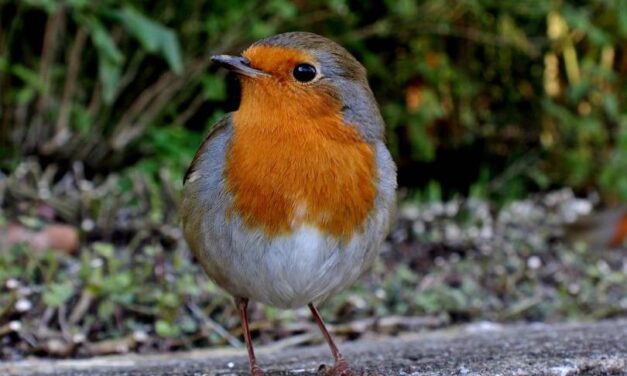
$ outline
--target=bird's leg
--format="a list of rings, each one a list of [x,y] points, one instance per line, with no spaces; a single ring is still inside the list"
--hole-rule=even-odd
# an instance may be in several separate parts
[[[333,356],[335,361],[334,367],[330,369],[327,373],[327,375],[332,376],[353,376],[354,374],[350,369],[347,364],[328,331],[316,307],[311,302],[308,306],[312,314],[315,321],[318,326],[331,350]]]
[[[264,374],[260,367],[257,364],[255,356],[251,337],[248,322],[247,308],[248,302],[248,298],[242,298],[236,297],[235,299],[237,307],[239,311],[244,337],[248,353],[250,367],[250,371],[252,376],[264,376]]]

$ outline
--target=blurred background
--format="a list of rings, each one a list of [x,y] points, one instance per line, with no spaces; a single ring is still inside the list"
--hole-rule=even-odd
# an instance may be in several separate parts
[[[30,355],[77,357],[133,351],[146,352],[213,346],[241,346],[239,320],[230,299],[208,280],[191,256],[181,236],[177,211],[183,173],[208,130],[224,113],[238,109],[239,82],[209,63],[211,54],[238,53],[255,40],[284,31],[307,30],[332,38],[353,53],[368,69],[370,82],[386,122],[389,146],[399,167],[399,218],[373,270],[349,290],[327,302],[322,311],[337,335],[350,339],[390,335],[475,321],[554,321],[627,316],[627,210],[622,204],[627,197],[627,3],[622,0],[572,1],[431,0],[423,1],[274,0],[250,1],[0,0],[0,359],[18,359]],[[287,347],[320,341],[306,310],[284,311],[256,305],[250,310],[255,341]]]

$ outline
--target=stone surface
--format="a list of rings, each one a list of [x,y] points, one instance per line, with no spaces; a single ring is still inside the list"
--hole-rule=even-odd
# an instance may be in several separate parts
[[[364,372],[386,375],[442,376],[447,375],[473,376],[478,375],[538,375],[561,376],[590,375],[627,375],[627,319],[588,323],[530,324],[506,326],[490,323],[479,323],[457,328],[424,333],[407,334],[401,337],[376,340],[365,340],[343,344],[341,348],[354,369]],[[31,374],[72,375],[247,375],[247,361],[243,351],[230,349],[211,349],[184,353],[118,356],[66,361],[32,360],[10,363],[0,363],[0,375],[27,375]],[[317,375],[320,364],[331,361],[328,349],[322,345],[314,347],[277,350],[271,348],[259,349],[258,358],[267,375]]]

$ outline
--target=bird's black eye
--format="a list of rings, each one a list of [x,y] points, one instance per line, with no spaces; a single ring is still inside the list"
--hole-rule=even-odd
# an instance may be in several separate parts
[[[295,79],[301,82],[309,82],[313,80],[316,76],[316,68],[309,64],[303,63],[296,66],[293,71],[293,75]]]

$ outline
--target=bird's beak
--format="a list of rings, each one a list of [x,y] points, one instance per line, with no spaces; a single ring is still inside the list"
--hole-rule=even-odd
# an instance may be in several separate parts
[[[250,61],[246,58],[241,56],[221,55],[216,55],[211,57],[211,60],[216,63],[220,64],[220,65],[237,74],[253,78],[265,76],[268,76],[268,74],[260,70],[250,67]]]

